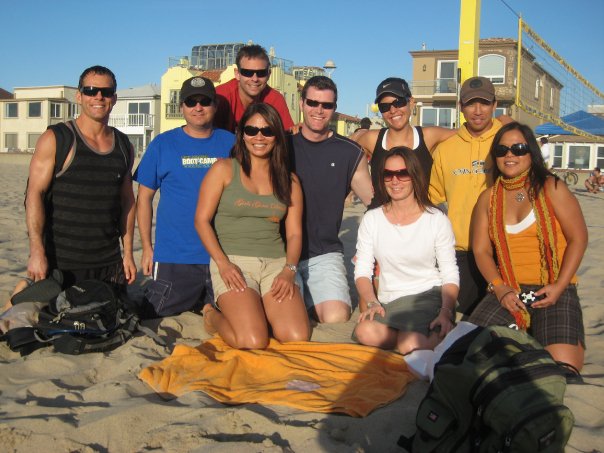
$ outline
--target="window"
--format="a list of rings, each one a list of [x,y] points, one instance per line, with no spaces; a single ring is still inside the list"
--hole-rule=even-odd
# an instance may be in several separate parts
[[[61,118],[61,104],[57,103],[51,102],[50,107],[50,117],[53,118]]]
[[[178,104],[180,103],[180,90],[170,90],[170,94],[169,99],[171,100],[168,102]]]
[[[68,105],[68,118],[76,118],[79,114],[79,105],[75,103],[71,103],[69,104]]]
[[[457,61],[453,60],[451,61],[443,60],[438,62],[438,72],[437,77],[438,77],[436,89],[436,93],[456,93],[457,89],[456,84]]]
[[[182,118],[182,114],[180,111],[180,90],[170,90],[169,99],[169,103],[165,104],[166,108],[166,118],[170,119],[171,118]]]
[[[568,168],[577,169],[589,169],[590,167],[589,156],[590,158],[590,146],[582,145],[570,145],[568,154],[569,154]]]
[[[128,105],[128,126],[148,126],[148,116],[150,112],[150,102],[130,102]]]
[[[563,145],[555,145],[554,148],[553,164],[552,167],[555,168],[562,168],[562,167]]]
[[[494,110],[493,117],[495,118],[501,115],[506,115],[506,113],[507,109],[504,107],[499,107]]]
[[[6,133],[4,136],[4,149],[7,151],[13,151],[18,150],[17,144],[18,140],[18,134],[16,133]]]
[[[596,158],[596,166],[600,168],[604,168],[604,146],[599,146],[597,147]]]
[[[494,84],[505,84],[505,68],[506,60],[504,56],[493,54],[481,56],[478,60],[478,75],[488,78]]]
[[[534,99],[537,100],[539,99],[539,94],[541,81],[538,77],[535,82],[535,88]]]
[[[455,110],[448,108],[442,108],[424,107],[421,111],[421,120],[420,122],[422,126],[439,126],[447,128],[452,128],[455,117]]]
[[[6,103],[5,116],[5,118],[17,118],[18,116],[18,103]]]
[[[552,87],[550,87],[550,94],[549,105],[550,109],[554,108],[554,88]]]
[[[42,116],[41,111],[41,102],[29,102],[28,105],[28,117],[33,118],[38,118]]]
[[[28,134],[28,149],[35,149],[36,144],[38,140],[41,135],[40,133],[30,133],[32,134]]]

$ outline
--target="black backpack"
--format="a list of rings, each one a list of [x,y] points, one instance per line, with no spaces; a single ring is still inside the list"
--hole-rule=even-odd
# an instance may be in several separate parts
[[[555,453],[562,452],[570,436],[574,422],[573,413],[562,403],[566,387],[565,369],[553,360],[549,353],[536,341],[524,332],[501,326],[492,326],[485,328],[478,328],[457,340],[443,355],[435,367],[433,380],[425,397],[420,404],[416,418],[417,433],[411,438],[400,436],[399,445],[415,453],[444,452],[498,452]]]
[[[99,280],[85,280],[59,293],[40,309],[37,314],[38,321],[32,326],[19,328],[8,331],[5,338],[11,349],[25,355],[40,347],[52,345],[55,351],[66,354],[75,355],[92,352],[105,352],[110,351],[127,342],[135,333],[140,331],[151,337],[159,344],[165,346],[165,342],[149,329],[140,325],[138,316],[129,301],[112,285]],[[45,290],[49,289],[47,283]]]

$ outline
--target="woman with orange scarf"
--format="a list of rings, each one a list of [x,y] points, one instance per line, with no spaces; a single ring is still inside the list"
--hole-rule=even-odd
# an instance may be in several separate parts
[[[578,202],[567,186],[546,168],[537,142],[531,129],[527,126],[514,122],[503,126],[495,136],[490,151],[490,157],[494,163],[493,172],[494,186],[482,193],[474,209],[472,224],[472,246],[478,267],[488,284],[489,293],[468,319],[478,325],[515,325],[534,336],[554,358],[578,370],[583,366],[585,345],[583,319],[577,291],[576,273],[587,245],[587,228]]]

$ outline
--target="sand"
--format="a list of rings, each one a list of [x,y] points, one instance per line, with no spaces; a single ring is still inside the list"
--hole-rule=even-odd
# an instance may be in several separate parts
[[[49,349],[39,350],[24,358],[11,351],[4,343],[0,344],[0,451],[29,452],[33,451],[112,452],[156,451],[243,452],[392,452],[403,451],[395,445],[399,435],[413,433],[416,409],[429,384],[418,380],[411,384],[403,397],[363,418],[304,412],[284,407],[252,405],[228,406],[218,403],[200,392],[193,392],[172,401],[163,400],[136,377],[141,369],[167,356],[176,344],[196,345],[208,337],[202,326],[202,318],[192,312],[175,317],[145,323],[169,343],[167,349],[157,345],[148,337],[138,336],[111,353],[70,356],[52,353]],[[604,282],[601,259],[604,254],[604,194],[593,195],[585,192],[581,181],[573,190],[580,202],[588,225],[590,237],[589,246],[579,271],[581,296],[588,347],[583,375],[587,385],[568,385],[565,402],[574,413],[577,421],[566,452],[597,452],[604,449],[604,306],[600,301]],[[28,249],[24,218],[23,197],[30,155],[0,155],[0,300],[6,300],[18,279],[25,274]],[[359,312],[355,312],[351,321],[341,324],[314,327],[312,340],[328,342],[347,342]],[[346,209],[341,233],[347,258],[354,253],[357,226],[363,211],[362,206],[354,205]],[[139,296],[144,279],[140,274],[131,293]],[[135,244],[135,257],[138,264],[141,254],[139,240]]]

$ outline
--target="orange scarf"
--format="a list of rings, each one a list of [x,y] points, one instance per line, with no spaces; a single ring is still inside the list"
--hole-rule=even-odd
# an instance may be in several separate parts
[[[494,245],[500,273],[505,284],[520,292],[520,288],[513,271],[513,264],[511,260],[503,218],[505,210],[505,197],[504,190],[515,190],[526,186],[526,182],[528,178],[528,170],[515,178],[505,179],[500,175],[491,190],[491,196],[488,222],[490,239]],[[557,235],[554,211],[544,186],[536,197],[532,188],[527,190],[537,224],[537,231],[540,253],[541,284],[554,283],[558,277],[560,265],[557,246]]]

